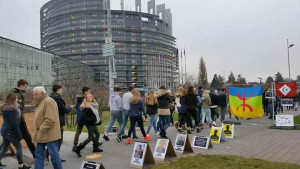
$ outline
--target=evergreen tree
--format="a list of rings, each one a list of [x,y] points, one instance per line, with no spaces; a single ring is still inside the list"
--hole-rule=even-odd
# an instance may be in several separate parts
[[[298,75],[296,80],[299,81],[300,81],[300,75]]]
[[[231,73],[228,77],[228,81],[226,82],[231,83],[236,81],[235,78],[234,73],[233,75],[232,71]]]
[[[219,89],[221,86],[220,80],[218,78],[217,74],[214,74],[213,81],[212,79],[211,86],[210,87],[215,89]]]
[[[280,72],[279,71],[276,75],[275,73],[275,82],[284,82],[284,78]]]
[[[206,65],[204,60],[202,56],[201,55],[200,61],[198,75],[198,85],[203,87],[205,90],[208,86],[208,80],[207,76]]]

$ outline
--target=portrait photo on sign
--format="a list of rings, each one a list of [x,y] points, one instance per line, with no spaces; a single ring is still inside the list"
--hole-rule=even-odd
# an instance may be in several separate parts
[[[273,90],[269,90],[265,92],[265,98],[275,98],[275,91]]]
[[[184,151],[184,147],[186,139],[186,135],[180,134],[178,134],[175,141],[175,151]]]
[[[219,143],[221,132],[221,130],[219,129],[213,129],[215,128],[211,129],[210,138],[212,142]]]
[[[157,142],[156,147],[154,153],[154,157],[157,158],[165,158],[166,153],[168,146],[169,140],[163,139],[158,139]]]
[[[145,153],[145,149],[147,145],[146,143],[136,142],[135,141],[134,150],[132,156],[131,164],[142,166],[143,164]]]
[[[227,138],[233,138],[234,129],[234,125],[230,124],[222,124],[223,129],[224,133]]]

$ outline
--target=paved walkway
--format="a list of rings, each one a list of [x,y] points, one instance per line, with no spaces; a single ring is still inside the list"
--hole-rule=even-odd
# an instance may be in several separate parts
[[[293,163],[300,164],[300,130],[282,130],[268,129],[275,121],[267,119],[267,117],[262,117],[264,118],[248,120],[244,119],[238,120],[242,124],[235,127],[235,139],[227,139],[227,142],[219,144],[213,144],[213,149],[206,150],[194,149],[194,154],[200,153],[205,154],[237,155],[246,157],[259,158],[274,161]],[[110,136],[110,142],[104,142],[103,146],[104,152],[100,154],[104,156],[97,161],[104,163],[105,168],[112,169],[129,169],[128,164],[130,160],[133,149],[133,145],[127,145],[124,143],[118,143],[113,136]],[[64,137],[64,142],[61,151],[61,156],[68,161],[63,164],[65,169],[75,169],[80,168],[81,164],[84,159],[83,157],[92,153],[92,144],[88,145],[82,152],[83,158],[78,158],[76,154],[71,152],[74,134],[74,132],[65,132]],[[17,167],[15,158],[9,157],[3,158],[3,163],[4,163],[10,166],[9,168]],[[169,128],[167,133],[168,137],[172,139],[172,143],[174,144],[177,131],[174,127]],[[210,131],[207,125],[205,128],[200,134],[194,133],[188,136],[192,140],[194,134],[204,136],[208,136]],[[152,140],[149,142],[152,152],[156,143],[156,139],[160,137],[152,134]],[[288,114],[299,115],[300,111],[296,112],[292,111],[288,111],[283,114]],[[51,163],[45,162],[45,169],[52,169]],[[88,136],[84,132],[80,138],[81,141]],[[28,149],[25,149],[23,154],[30,155]],[[139,137],[143,138],[138,130]],[[178,155],[180,157],[185,155]],[[191,155],[193,154],[186,154]]]

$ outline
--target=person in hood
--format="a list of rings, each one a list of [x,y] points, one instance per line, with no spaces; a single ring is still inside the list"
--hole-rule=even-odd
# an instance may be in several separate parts
[[[98,125],[101,125],[101,121],[100,116],[98,110],[99,105],[92,94],[87,94],[83,102],[80,107],[82,110],[82,118],[86,127],[87,127],[88,131],[88,137],[86,140],[79,144],[80,145],[76,148],[75,152],[80,158],[81,156],[81,150],[85,148],[85,147],[89,142],[93,141],[93,152],[103,152],[103,150],[98,148],[99,145],[100,147],[100,144],[96,144],[94,143],[99,143],[100,134],[98,129]]]
[[[18,100],[18,104],[20,105],[21,117],[21,122],[20,127],[22,134],[23,138],[25,141],[34,159],[35,157],[35,146],[33,143],[32,138],[28,130],[25,120],[24,115],[25,101],[24,94],[27,89],[28,85],[28,82],[23,79],[20,79],[17,83],[17,88],[12,89],[11,93],[12,92],[16,94],[17,94]]]
[[[82,131],[84,124],[84,122],[82,118],[82,112],[80,107],[86,95],[91,93],[91,91],[89,87],[84,87],[82,88],[82,92],[81,94],[77,94],[76,97],[76,106],[75,104],[76,109],[77,119],[76,118],[77,129],[75,135],[73,144],[73,148],[72,150],[74,153],[78,144],[79,137]]]
[[[61,139],[59,141],[58,139],[59,150],[60,150],[63,140],[63,134],[64,130],[63,129],[65,125],[65,115],[69,114],[72,110],[72,108],[71,107],[67,107],[65,102],[62,98],[61,96],[62,92],[63,91],[62,86],[55,84],[54,86],[53,84],[52,91],[53,91],[50,95],[51,98],[54,99],[57,104],[58,108],[60,124],[61,135]],[[61,159],[62,162],[65,162],[65,160]]]
[[[214,127],[216,125],[216,121],[218,117],[218,98],[217,94],[216,94],[214,89],[210,89],[210,91],[209,95],[211,99],[211,104],[210,108],[211,112],[211,116],[213,123]]]
[[[117,120],[119,124],[119,128],[121,128],[122,123],[123,119],[122,111],[123,107],[121,96],[120,97],[121,92],[121,88],[117,87],[116,87],[114,92],[110,94],[109,104],[110,108],[110,122],[106,129],[106,130],[103,137],[104,140],[109,141],[108,134],[111,128],[114,124],[116,120]],[[120,142],[122,140],[120,136],[117,136],[116,140]]]
[[[156,96],[158,103],[158,112],[160,124],[160,134],[161,138],[167,138],[166,133],[166,131],[170,124],[170,118],[171,112],[170,114],[169,104],[173,101],[168,93],[168,92],[164,86],[160,86],[160,87],[157,94],[156,92],[155,98]]]
[[[3,113],[3,122],[1,132],[1,136],[3,137],[3,141],[2,148],[0,152],[0,168],[4,167],[6,166],[1,163],[1,161],[6,151],[10,144],[11,143],[16,147],[17,153],[17,158],[19,167],[17,168],[22,169],[28,169],[31,167],[26,166],[23,161],[22,145],[21,144],[22,136],[21,127],[20,129],[21,121],[21,112],[19,108],[19,104],[17,102],[17,95],[14,93],[9,93],[6,97],[6,98],[0,106],[0,108]]]

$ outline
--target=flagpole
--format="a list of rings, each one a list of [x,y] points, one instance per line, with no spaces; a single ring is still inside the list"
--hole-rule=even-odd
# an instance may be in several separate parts
[[[182,88],[183,86],[183,67],[182,54],[182,48],[181,50],[181,68],[182,66],[181,70],[182,78],[181,76],[182,80],[181,78],[182,82]]]
[[[276,97],[275,86],[275,82],[273,82],[272,85],[272,91],[273,89],[272,93],[274,91],[274,98],[272,96],[272,101],[273,107],[272,105],[273,113],[273,120],[275,120],[275,110],[274,106],[275,108],[274,100]],[[273,94],[272,94],[272,95],[273,95]]]
[[[184,47],[184,51],[185,61],[185,83],[186,81],[186,77],[187,75],[186,72],[187,74],[186,69],[186,54],[185,49]]]

